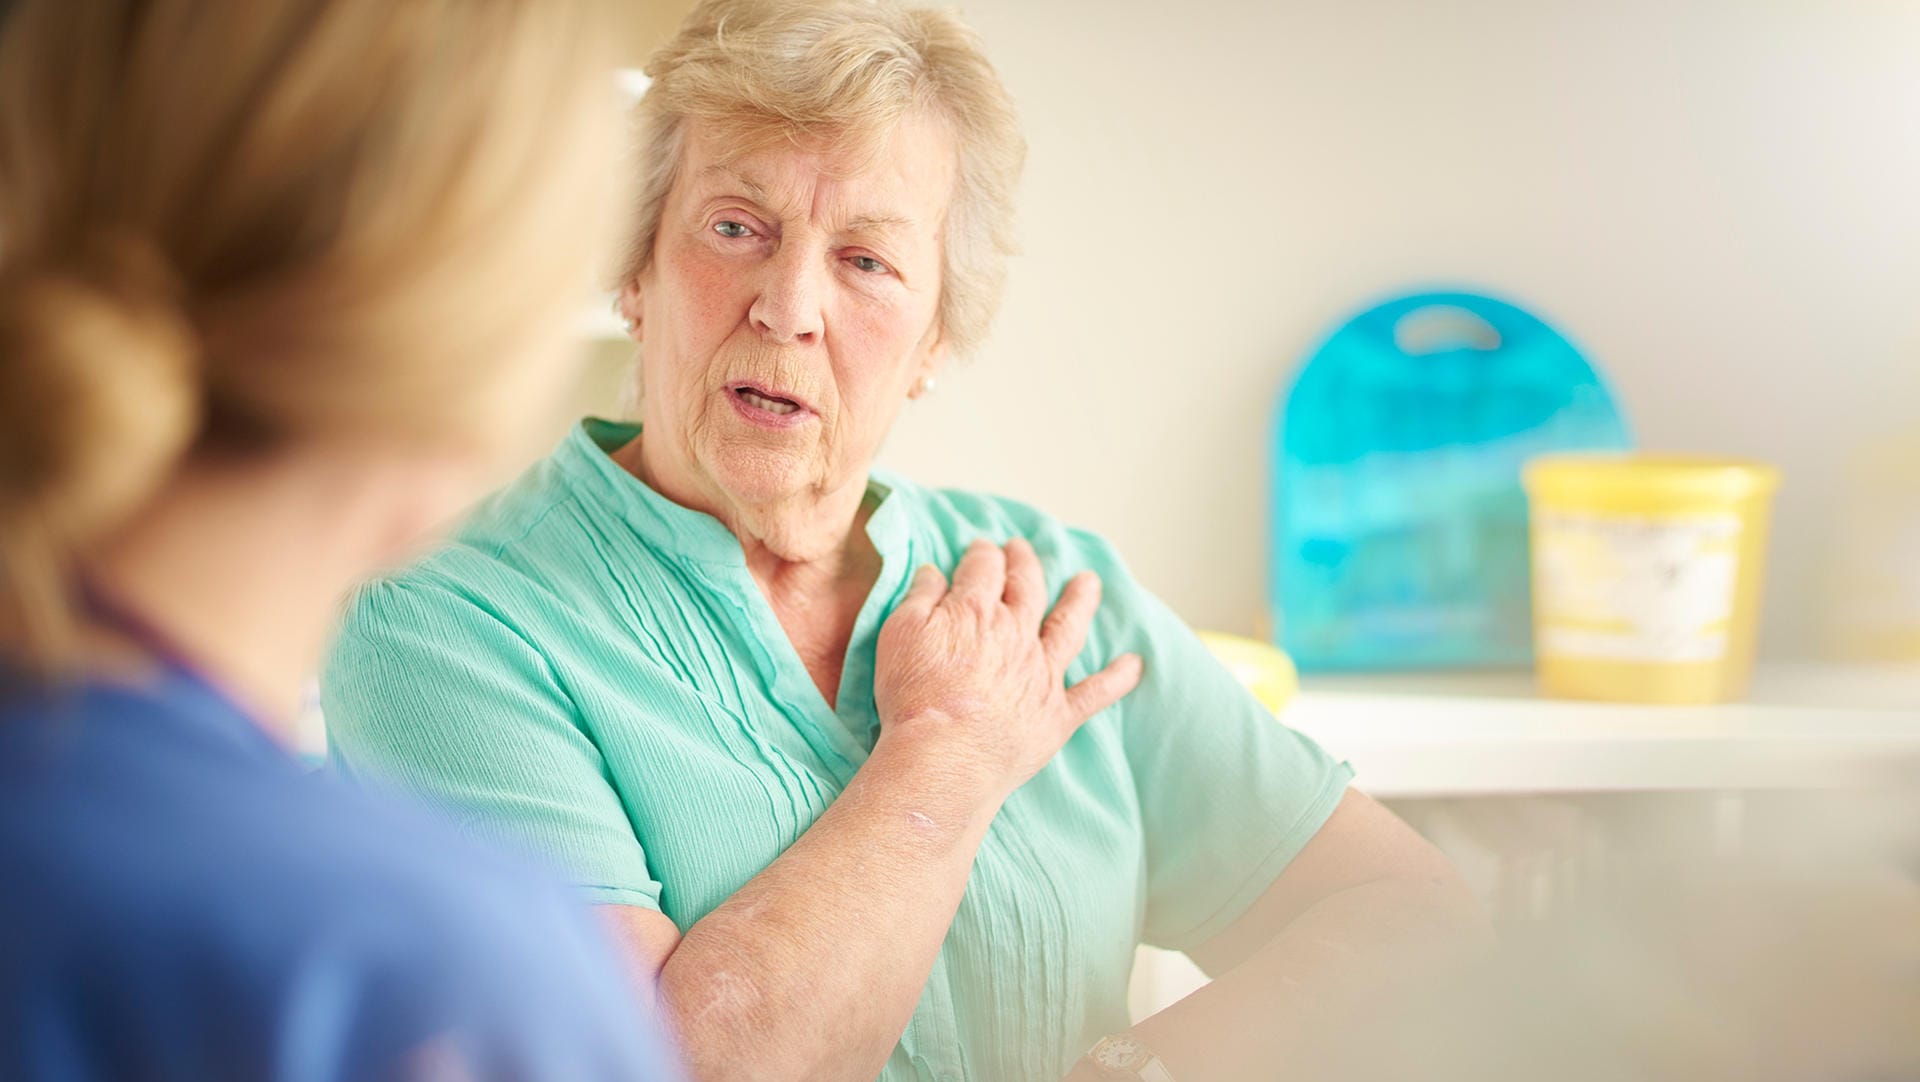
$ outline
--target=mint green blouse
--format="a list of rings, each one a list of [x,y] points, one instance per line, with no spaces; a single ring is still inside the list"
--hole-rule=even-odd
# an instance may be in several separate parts
[[[1139,585],[1107,543],[1011,500],[921,487],[876,470],[868,532],[885,564],[853,632],[837,707],[824,701],[747,570],[739,542],[715,519],[668,502],[608,457],[639,430],[589,419],[546,459],[483,505],[451,545],[357,594],[323,679],[322,702],[337,765],[426,791],[451,806],[473,830],[530,846],[562,867],[592,902],[657,908],[684,930],[722,903],[809,829],[859,769],[879,730],[872,695],[877,634],[921,562],[951,571],[970,540],[1026,537],[1036,546],[1053,594],[1083,568],[1104,578],[1104,603],[1069,680],[1078,681],[1128,650],[1146,659],[1140,688],[1086,725],[1047,766],[1006,802],[983,841],[963,900],[916,1009],[881,1077],[884,1082],[1056,1079],[1099,1037],[1127,1026],[1126,987],[1136,944],[1188,949],[1227,927],[1283,870],[1336,807],[1351,772],[1261,708],[1164,605]]]

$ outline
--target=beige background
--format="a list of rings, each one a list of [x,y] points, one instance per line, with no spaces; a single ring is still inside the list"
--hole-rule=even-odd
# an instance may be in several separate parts
[[[1872,438],[1912,427],[1920,382],[1920,4],[1704,0],[1598,3],[1527,0],[1265,3],[1248,0],[977,0],[965,6],[1022,109],[1031,149],[1022,205],[1026,253],[1015,265],[1005,312],[981,357],[948,373],[933,398],[909,408],[883,460],[924,480],[1010,494],[1113,537],[1141,576],[1195,624],[1247,632],[1264,607],[1268,422],[1278,394],[1318,335],[1358,304],[1388,289],[1440,281],[1483,285],[1527,302],[1578,341],[1611,376],[1645,445],[1766,457],[1785,468],[1765,642],[1774,655],[1812,652],[1821,593],[1817,579],[1845,456]],[[591,398],[605,403],[625,350],[603,346]]]

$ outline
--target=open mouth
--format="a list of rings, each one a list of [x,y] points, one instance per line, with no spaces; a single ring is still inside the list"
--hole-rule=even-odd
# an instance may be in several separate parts
[[[753,386],[739,385],[732,389],[736,397],[749,406],[780,416],[791,415],[802,410],[803,406],[796,401],[766,392]]]

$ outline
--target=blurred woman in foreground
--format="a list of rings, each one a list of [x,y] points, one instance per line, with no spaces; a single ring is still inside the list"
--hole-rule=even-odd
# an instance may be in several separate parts
[[[466,5],[367,0],[24,2],[0,25],[0,883],[0,1077],[11,1079],[667,1078],[626,981],[563,893],[424,815],[350,792],[304,770],[282,743],[305,675],[315,670],[345,588],[404,553],[482,490],[560,390],[572,306],[588,284],[618,129],[604,4],[535,0]]]

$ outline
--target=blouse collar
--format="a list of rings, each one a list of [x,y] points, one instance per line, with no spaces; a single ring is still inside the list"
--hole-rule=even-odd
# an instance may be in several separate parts
[[[598,505],[615,510],[651,546],[664,553],[700,563],[745,568],[745,556],[740,542],[716,517],[674,503],[613,460],[612,454],[641,434],[640,424],[588,417],[572,429],[553,457],[576,491]],[[876,505],[867,520],[866,531],[881,557],[890,563],[907,554],[910,537],[906,496],[912,487],[886,470],[871,469],[865,498]]]

